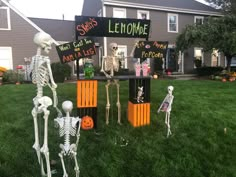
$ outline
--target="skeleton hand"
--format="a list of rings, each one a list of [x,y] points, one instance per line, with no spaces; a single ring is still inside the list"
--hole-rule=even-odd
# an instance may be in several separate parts
[[[52,88],[56,89],[57,88],[57,84],[53,82],[52,84]]]

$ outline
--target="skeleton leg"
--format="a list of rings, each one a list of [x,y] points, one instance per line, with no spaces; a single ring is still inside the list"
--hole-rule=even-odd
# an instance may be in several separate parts
[[[76,173],[76,177],[79,177],[79,171],[80,173],[79,168],[78,162],[76,157],[77,153],[73,151],[71,151],[73,157],[75,161],[75,168],[74,169]]]
[[[110,84],[111,84],[109,80],[108,81],[106,85],[105,84],[107,97],[106,112],[106,123],[108,126],[109,122],[109,112],[110,108],[109,95],[109,88]]]
[[[170,112],[166,112],[166,117],[165,122],[167,126],[167,138],[170,137],[168,136],[172,134],[170,128]]]
[[[44,108],[43,110],[44,114],[44,143],[41,149],[41,152],[44,154],[46,162],[47,172],[47,176],[50,177],[51,177],[51,173],[50,164],[49,156],[48,141],[48,118],[50,113],[51,112],[46,109],[48,108]]]
[[[64,162],[63,157],[64,152],[62,150],[61,153],[58,154],[61,160],[63,171],[63,177],[68,177],[68,174],[67,174]],[[62,146],[63,146],[63,145],[62,144]]]
[[[36,109],[38,108],[34,107],[32,111],[32,114],[34,122],[34,130],[35,138],[35,142],[33,146],[33,147],[36,151],[38,159],[39,164],[40,164],[41,158],[40,150],[39,139],[38,123],[37,120],[37,113]]]
[[[118,123],[121,124],[121,108],[119,95],[119,91],[120,85],[119,84],[119,80],[115,80],[115,83],[117,87],[117,103],[116,103],[118,110]]]

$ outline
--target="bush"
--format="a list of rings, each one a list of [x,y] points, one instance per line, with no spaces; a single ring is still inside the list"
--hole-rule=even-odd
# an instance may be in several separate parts
[[[58,83],[63,83],[65,80],[65,78],[69,78],[71,75],[72,69],[70,65],[68,64],[63,64],[59,62],[55,62],[57,63],[52,63],[51,66],[52,72],[54,79],[55,82]]]
[[[197,74],[200,76],[207,76],[214,75],[218,75],[222,72],[223,68],[224,67],[207,67],[206,66],[202,67],[196,68]]]
[[[19,72],[19,74],[17,71],[11,70],[7,70],[7,71],[3,73],[3,82],[11,83],[22,82],[24,77],[24,74]]]

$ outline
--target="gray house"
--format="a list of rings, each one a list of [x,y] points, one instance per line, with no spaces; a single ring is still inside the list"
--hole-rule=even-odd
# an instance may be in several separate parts
[[[203,65],[210,66],[225,66],[225,61],[224,56],[220,55],[217,51],[212,51],[215,55],[208,53],[203,53],[203,50],[198,46],[195,47],[183,52],[177,51],[178,55],[176,55],[175,46],[176,38],[186,25],[195,23],[199,24],[203,23],[204,18],[208,16],[213,16],[218,17],[222,15],[215,9],[194,0],[118,0],[84,0],[84,3],[82,13],[83,16],[94,16],[107,17],[126,18],[147,19],[151,19],[151,27],[149,41],[169,41],[167,56],[163,60],[163,65],[164,69],[168,68],[175,72],[184,73],[191,73],[195,67],[194,60],[197,57],[202,60]],[[131,52],[136,39],[126,38],[99,37],[96,39],[99,44],[99,48],[100,56],[109,54],[109,43],[116,42],[119,46],[119,54],[123,54],[128,57]],[[134,60],[128,58],[125,62],[125,68],[133,69]],[[154,59],[146,59],[151,64]],[[99,57],[98,63],[101,64],[101,57]]]
[[[67,23],[75,24],[72,22],[64,21],[62,22],[53,20],[47,23],[48,25],[46,29],[37,19],[31,19],[26,17],[6,0],[0,0],[0,66],[6,67],[8,69],[15,69],[19,65],[26,65],[26,61],[36,54],[37,46],[33,42],[33,37],[37,32],[42,31],[49,33],[56,41],[68,41],[73,40],[72,32],[73,26],[68,27],[71,29],[67,29]],[[49,56],[53,63],[54,62],[59,61],[59,58],[54,45],[53,44],[53,49],[50,53]],[[53,29],[58,29],[52,31],[50,26],[53,26]],[[66,30],[66,33],[61,30]],[[71,30],[71,35],[69,34]]]

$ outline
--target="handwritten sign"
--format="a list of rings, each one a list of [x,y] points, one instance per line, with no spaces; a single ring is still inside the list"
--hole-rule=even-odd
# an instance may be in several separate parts
[[[102,37],[106,36],[107,37],[120,37],[139,38],[144,38],[148,39],[150,26],[150,20],[120,18],[97,17],[82,16],[75,16],[76,38],[78,39],[79,36],[93,36]]]
[[[142,59],[149,58],[155,58],[153,59],[161,58],[165,58],[168,46],[168,42],[164,41],[139,41],[136,46],[134,53],[134,58],[144,58]]]
[[[84,38],[86,39],[79,40],[75,42],[66,43],[61,45],[56,46],[57,52],[62,63],[65,63],[73,61],[77,59],[84,58],[94,55],[96,55],[95,43],[94,43],[93,39],[88,38]]]

